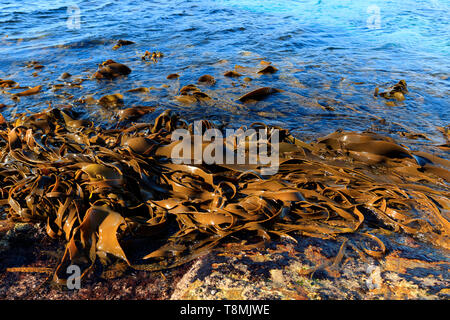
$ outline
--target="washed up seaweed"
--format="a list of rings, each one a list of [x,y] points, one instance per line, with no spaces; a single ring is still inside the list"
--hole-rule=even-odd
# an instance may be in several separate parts
[[[172,141],[173,130],[184,129],[194,136],[193,126],[169,110],[159,115],[153,123],[139,123],[106,130],[80,118],[69,108],[50,108],[44,111],[1,124],[0,137],[0,204],[7,208],[7,218],[15,222],[39,222],[45,224],[47,236],[67,242],[64,254],[52,272],[54,283],[66,284],[68,266],[75,264],[81,268],[83,277],[98,265],[107,268],[120,260],[132,269],[154,271],[178,266],[204,254],[224,242],[241,239],[251,243],[267,242],[280,237],[292,239],[294,234],[333,240],[359,237],[367,245],[358,251],[374,258],[381,258],[388,250],[377,234],[402,233],[444,248],[449,248],[449,162],[428,153],[411,151],[394,140],[377,134],[339,131],[310,143],[295,138],[288,130],[259,123],[252,125],[266,131],[268,145],[275,128],[280,131],[279,156],[279,170],[271,175],[266,175],[259,164],[174,164],[170,156],[177,143]],[[152,111],[149,107],[131,109],[127,115],[118,115],[122,119]],[[185,96],[200,92],[193,84],[181,90]],[[220,130],[211,122],[203,120],[204,127]]]

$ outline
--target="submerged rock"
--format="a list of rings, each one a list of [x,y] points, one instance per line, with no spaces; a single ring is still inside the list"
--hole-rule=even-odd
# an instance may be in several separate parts
[[[100,65],[98,71],[94,73],[93,77],[97,79],[114,79],[120,76],[124,76],[129,74],[131,73],[131,69],[127,66],[123,64],[115,62],[114,60],[107,60]]]
[[[135,42],[127,40],[118,40],[116,44],[115,46],[114,44],[113,50],[116,50],[123,46],[134,44]]]

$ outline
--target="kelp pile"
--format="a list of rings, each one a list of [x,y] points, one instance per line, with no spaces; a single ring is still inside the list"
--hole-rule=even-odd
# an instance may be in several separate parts
[[[293,137],[287,130],[255,124],[269,132],[278,129],[280,133],[280,161],[278,173],[270,176],[263,176],[258,165],[205,164],[193,165],[172,163],[170,153],[175,144],[170,137],[175,129],[184,128],[193,134],[192,126],[167,110],[152,123],[140,123],[119,129],[104,130],[85,120],[77,120],[70,107],[53,108],[3,124],[0,133],[0,182],[1,205],[8,207],[8,218],[14,221],[45,222],[48,236],[67,240],[65,252],[54,272],[54,282],[65,284],[67,266],[74,264],[80,266],[84,275],[99,262],[107,267],[117,260],[124,261],[129,267],[141,270],[159,270],[176,266],[201,255],[223,241],[241,239],[250,245],[277,237],[290,237],[295,233],[305,236],[334,239],[350,235],[364,238],[372,244],[359,250],[378,259],[387,249],[376,233],[404,233],[443,247],[449,248],[449,161],[421,152],[412,152],[389,138],[372,133],[336,132],[313,143],[306,143]],[[204,127],[213,128],[215,124],[203,120]]]

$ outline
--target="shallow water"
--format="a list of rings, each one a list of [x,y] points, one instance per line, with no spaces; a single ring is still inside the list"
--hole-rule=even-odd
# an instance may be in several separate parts
[[[448,58],[450,53],[449,30],[450,1],[441,0],[415,1],[365,1],[320,0],[302,1],[230,0],[214,1],[199,0],[161,1],[15,1],[1,0],[0,5],[0,78],[17,80],[21,86],[45,85],[42,93],[13,102],[8,95],[0,95],[0,102],[13,106],[0,111],[8,119],[18,112],[40,110],[48,107],[49,100],[53,105],[72,103],[87,117],[101,119],[104,124],[111,123],[112,111],[97,106],[78,104],[73,101],[91,93],[97,98],[105,94],[119,92],[125,94],[125,106],[142,105],[158,105],[158,112],[171,107],[189,120],[208,117],[238,125],[261,121],[286,127],[307,139],[328,133],[340,128],[351,130],[378,130],[388,134],[409,130],[426,133],[433,143],[443,143],[442,136],[435,127],[450,124],[448,93],[450,87]],[[110,59],[129,65],[133,72],[126,78],[113,81],[85,81],[81,87],[53,92],[51,86],[64,71],[77,77],[90,78],[100,62]],[[203,74],[212,74],[217,80],[215,87],[200,87],[214,99],[212,104],[186,106],[174,99],[181,86],[194,82]],[[402,79],[407,81],[409,92],[405,101],[387,107],[385,99],[373,97],[374,87],[387,88]],[[236,100],[241,95],[259,86],[272,86],[286,91],[254,104],[244,105]],[[235,65],[253,68],[242,73],[254,79],[249,83],[224,77],[223,72],[233,69]],[[163,52],[165,56],[158,63],[145,63],[139,58],[146,50]],[[272,75],[258,75],[254,72],[261,68],[260,60],[269,61],[280,70]],[[24,67],[30,60],[36,60],[46,67],[33,76],[36,70]],[[133,40],[136,44],[112,50],[117,39]],[[139,86],[154,87],[148,94],[124,93]],[[167,80],[165,76],[175,72],[180,74],[180,80]],[[159,112],[142,118],[149,121]],[[73,99],[63,96],[65,90]]]

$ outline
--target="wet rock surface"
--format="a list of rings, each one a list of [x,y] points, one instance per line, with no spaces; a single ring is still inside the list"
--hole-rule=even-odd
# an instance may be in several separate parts
[[[298,244],[292,241],[283,241],[275,242],[262,249],[243,251],[229,246],[221,251],[210,254],[197,261],[178,283],[171,299],[309,299],[317,300],[334,299],[445,299],[449,297],[449,288],[448,273],[449,261],[443,256],[432,257],[417,250],[415,257],[411,253],[412,247],[401,245],[395,248],[384,258],[379,260],[371,258],[362,259],[349,245],[340,263],[334,264],[342,243],[308,238],[299,238]],[[404,240],[414,246],[420,245],[409,239]]]
[[[138,271],[126,271],[114,273],[97,272],[83,279],[80,290],[73,290],[49,284],[47,274],[35,272],[7,272],[6,268],[23,266],[40,268],[55,265],[64,247],[61,243],[47,239],[41,227],[24,224],[9,227],[2,221],[0,244],[10,240],[9,248],[2,247],[0,254],[1,267],[0,274],[0,299],[92,299],[129,299],[216,300],[229,299],[260,300],[281,300],[374,299],[448,299],[450,295],[448,272],[450,261],[446,252],[422,250],[421,243],[407,236],[402,239],[404,243],[393,246],[383,259],[363,258],[352,248],[353,242],[346,243],[343,257],[335,264],[342,242],[311,238],[297,237],[297,243],[291,240],[279,240],[266,245],[244,250],[241,243],[229,243],[195,260],[174,269],[156,272]]]

